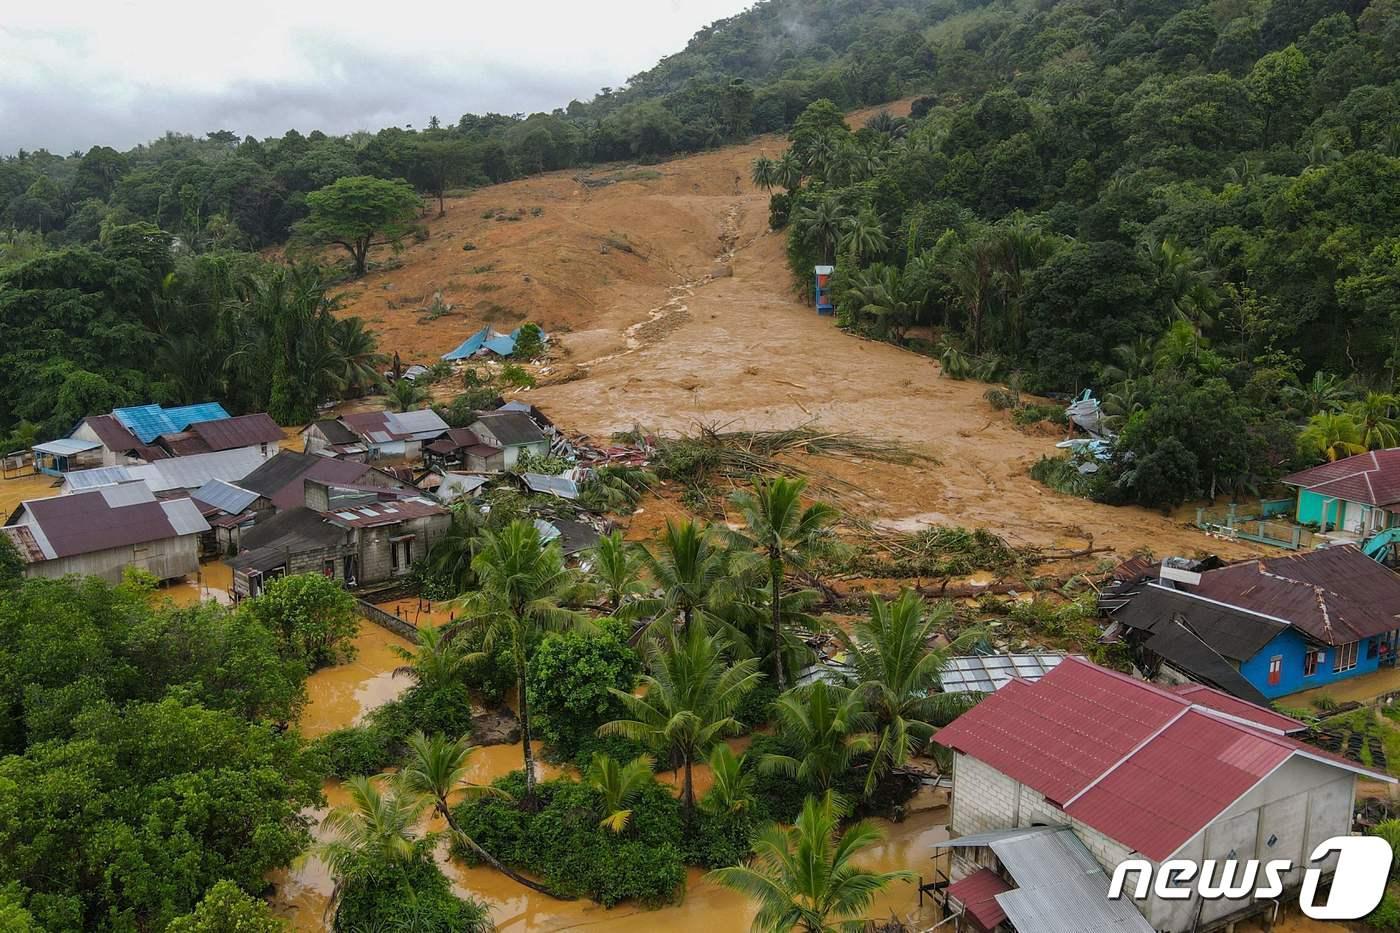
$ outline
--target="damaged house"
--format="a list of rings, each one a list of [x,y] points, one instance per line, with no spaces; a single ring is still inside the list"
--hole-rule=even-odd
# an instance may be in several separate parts
[[[1127,640],[1145,671],[1169,681],[1198,680],[1255,703],[1362,675],[1395,663],[1400,626],[1400,575],[1348,545],[1193,569],[1179,562],[1138,566],[1106,590],[1102,603],[1111,621],[1106,637]]]
[[[358,438],[358,443],[364,447],[369,460],[385,458],[416,460],[421,458],[423,447],[448,433],[450,427],[431,408],[404,412],[365,412],[342,415],[338,421]]]
[[[502,469],[508,470],[514,467],[522,454],[527,453],[538,458],[549,455],[550,441],[529,414],[516,410],[501,410],[480,415],[468,428],[478,438],[481,444],[500,450],[502,457]]]
[[[1121,900],[1108,899],[1109,877],[1125,859],[1146,859],[1157,869],[1167,860],[1289,859],[1294,867],[1283,875],[1285,900],[1295,897],[1306,867],[1321,867],[1325,879],[1336,868],[1336,853],[1316,866],[1306,861],[1319,842],[1351,831],[1357,778],[1395,781],[1291,737],[1304,724],[1199,684],[1170,691],[1070,656],[1035,683],[1013,680],[935,734],[934,741],[953,751],[953,785],[949,828],[954,837],[938,847],[952,850],[951,882],[945,893],[964,921],[981,930],[1109,930],[1207,933],[1274,907],[1275,901],[1243,897],[1205,900],[1193,889],[1186,898],[1163,899],[1150,888],[1138,900],[1132,881]]]

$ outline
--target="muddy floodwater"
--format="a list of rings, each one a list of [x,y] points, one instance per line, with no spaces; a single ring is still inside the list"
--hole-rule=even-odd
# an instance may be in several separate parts
[[[579,929],[614,931],[723,931],[748,929],[755,909],[744,897],[706,881],[702,870],[690,869],[683,902],[652,911],[624,904],[610,910],[587,900],[560,902],[527,890],[488,867],[471,867],[445,858],[446,845],[440,848],[444,871],[460,895],[475,897],[487,905],[499,930],[513,932]],[[300,723],[303,734],[311,738],[360,721],[368,712],[396,697],[411,684],[407,677],[392,677],[393,669],[402,663],[391,647],[408,643],[370,623],[361,623],[356,661],[317,672],[307,682],[309,701]],[[931,795],[912,802],[917,811],[901,824],[878,821],[887,839],[862,855],[861,864],[879,870],[907,869],[930,876],[932,844],[946,837],[947,810]],[[275,888],[270,900],[276,914],[297,930],[314,931],[330,929],[324,912],[334,883],[322,862],[308,855],[291,868],[269,877]],[[938,921],[937,908],[927,902],[921,913],[914,884],[895,884],[878,899],[870,917],[887,917],[893,913],[927,927]],[[522,766],[522,748],[517,744],[478,748],[468,780],[483,784]],[[338,782],[328,782],[324,789],[330,807],[346,803],[346,793]],[[559,776],[562,770],[537,760],[538,775],[542,780]],[[708,769],[697,766],[694,777],[698,794],[709,786]],[[658,779],[679,787],[680,774],[661,773]],[[307,813],[318,825],[325,809]],[[748,739],[731,740],[736,750],[743,750]],[[424,829],[441,829],[433,820]]]

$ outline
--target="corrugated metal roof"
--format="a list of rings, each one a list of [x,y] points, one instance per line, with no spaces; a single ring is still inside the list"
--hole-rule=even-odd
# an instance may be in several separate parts
[[[1263,706],[1248,702],[1222,691],[1203,684],[1190,683],[1173,686],[1172,691],[1196,704],[1254,722],[1265,728],[1287,734],[1303,731],[1307,728],[1305,724]]]
[[[160,435],[183,431],[192,423],[226,419],[230,417],[227,411],[216,401],[166,409],[159,405],[153,404],[114,409],[112,415],[144,444],[148,444]]]
[[[133,480],[125,483],[100,487],[95,491],[99,493],[110,508],[119,508],[124,506],[155,501],[154,492],[142,482]]]
[[[447,510],[440,505],[423,497],[413,497],[389,502],[370,503],[325,513],[326,518],[332,518],[351,527],[374,527],[393,524],[434,515],[447,515]]]
[[[477,421],[469,427],[480,436],[483,428],[498,440],[504,446],[520,446],[547,441],[546,437],[529,415],[515,411],[497,411],[480,415]]]
[[[120,453],[134,449],[139,445],[139,441],[124,425],[111,415],[85,417],[84,422],[109,450]]]
[[[32,450],[57,456],[69,456],[96,449],[103,446],[100,442],[83,440],[71,438],[61,438],[33,445]]]
[[[254,413],[231,418],[194,422],[189,426],[189,430],[200,438],[210,450],[218,451],[242,447],[279,443],[283,437],[282,430],[267,413]]]
[[[1091,853],[1068,826],[1046,832],[1026,832],[991,844],[991,848],[1016,884],[1016,889],[994,895],[1015,929],[1029,933],[1153,933],[1153,929],[1129,899],[1109,900],[1108,895],[1108,878]]]
[[[1262,710],[1245,723],[1241,707],[1221,711],[1216,696],[1207,704],[1070,657],[1035,684],[1014,681],[935,734],[933,740],[978,759],[1038,791],[1067,814],[1157,861],[1172,855],[1235,800],[1291,755],[1300,754],[1359,773],[1373,773],[1268,729],[1279,721]]]
[[[160,504],[176,534],[180,535],[200,533],[210,530],[210,526],[200,512],[197,506],[191,499],[182,498],[180,499],[164,500]]]
[[[515,339],[508,335],[496,335],[485,341],[482,345],[482,349],[503,357],[513,355],[515,348]]]
[[[423,440],[442,435],[449,431],[449,426],[437,413],[430,409],[421,409],[405,412],[391,412],[386,415],[386,427],[394,439],[411,440]]]
[[[541,519],[533,519],[534,526],[539,533],[542,543],[547,543],[561,536],[560,530],[549,522]]]
[[[213,479],[197,489],[190,495],[194,500],[215,507],[224,512],[233,515],[240,514],[258,498],[258,494],[222,480]]]
[[[577,484],[572,480],[566,477],[528,472],[523,472],[520,477],[531,491],[550,494],[562,499],[571,500],[577,499],[579,492]]]
[[[20,522],[28,525],[48,558],[60,558],[179,536],[162,506],[140,483],[128,483],[62,496],[26,501],[22,508],[27,515]],[[128,498],[140,495],[139,500],[127,502]]]
[[[442,480],[436,490],[436,495],[443,501],[452,501],[464,495],[470,495],[487,483],[487,479],[483,476],[449,472],[444,475]]]
[[[1285,476],[1281,482],[1311,490],[1323,496],[1378,506],[1387,506],[1400,502],[1400,448],[1390,448],[1356,455]]]
[[[229,482],[237,482],[257,470],[267,461],[256,449],[237,448],[162,460],[126,468],[130,475],[145,482],[155,493],[180,489],[191,490],[199,489],[211,480],[217,479]]]
[[[982,868],[949,885],[946,894],[962,904],[965,911],[984,929],[990,930],[1006,919],[1006,914],[996,899],[996,895],[1011,890],[1011,886],[989,868]]]
[[[452,350],[442,355],[441,359],[451,361],[469,358],[477,352],[491,335],[490,327],[483,327]]]
[[[1065,655],[1049,653],[1032,654],[1008,654],[957,656],[948,658],[941,671],[940,678],[942,690],[947,693],[974,692],[990,693],[999,689],[1015,678],[1033,682],[1037,681],[1061,662]]]
[[[64,482],[63,491],[67,493],[84,490],[106,485],[130,481],[134,478],[125,467],[103,467],[69,472],[64,475]]]
[[[49,557],[37,540],[31,528],[23,525],[0,527],[0,532],[8,537],[25,563],[34,563],[45,560]]]

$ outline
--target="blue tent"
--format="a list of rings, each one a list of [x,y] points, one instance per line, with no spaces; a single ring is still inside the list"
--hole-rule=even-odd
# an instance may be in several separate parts
[[[441,359],[451,361],[466,359],[471,357],[482,348],[491,337],[491,332],[488,326],[483,328],[468,338],[456,348],[443,355]]]

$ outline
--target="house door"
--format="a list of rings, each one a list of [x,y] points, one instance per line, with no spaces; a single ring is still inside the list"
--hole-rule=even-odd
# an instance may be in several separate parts
[[[1267,680],[1268,684],[1272,686],[1280,684],[1282,661],[1283,659],[1281,655],[1276,655],[1270,658],[1268,669]]]

